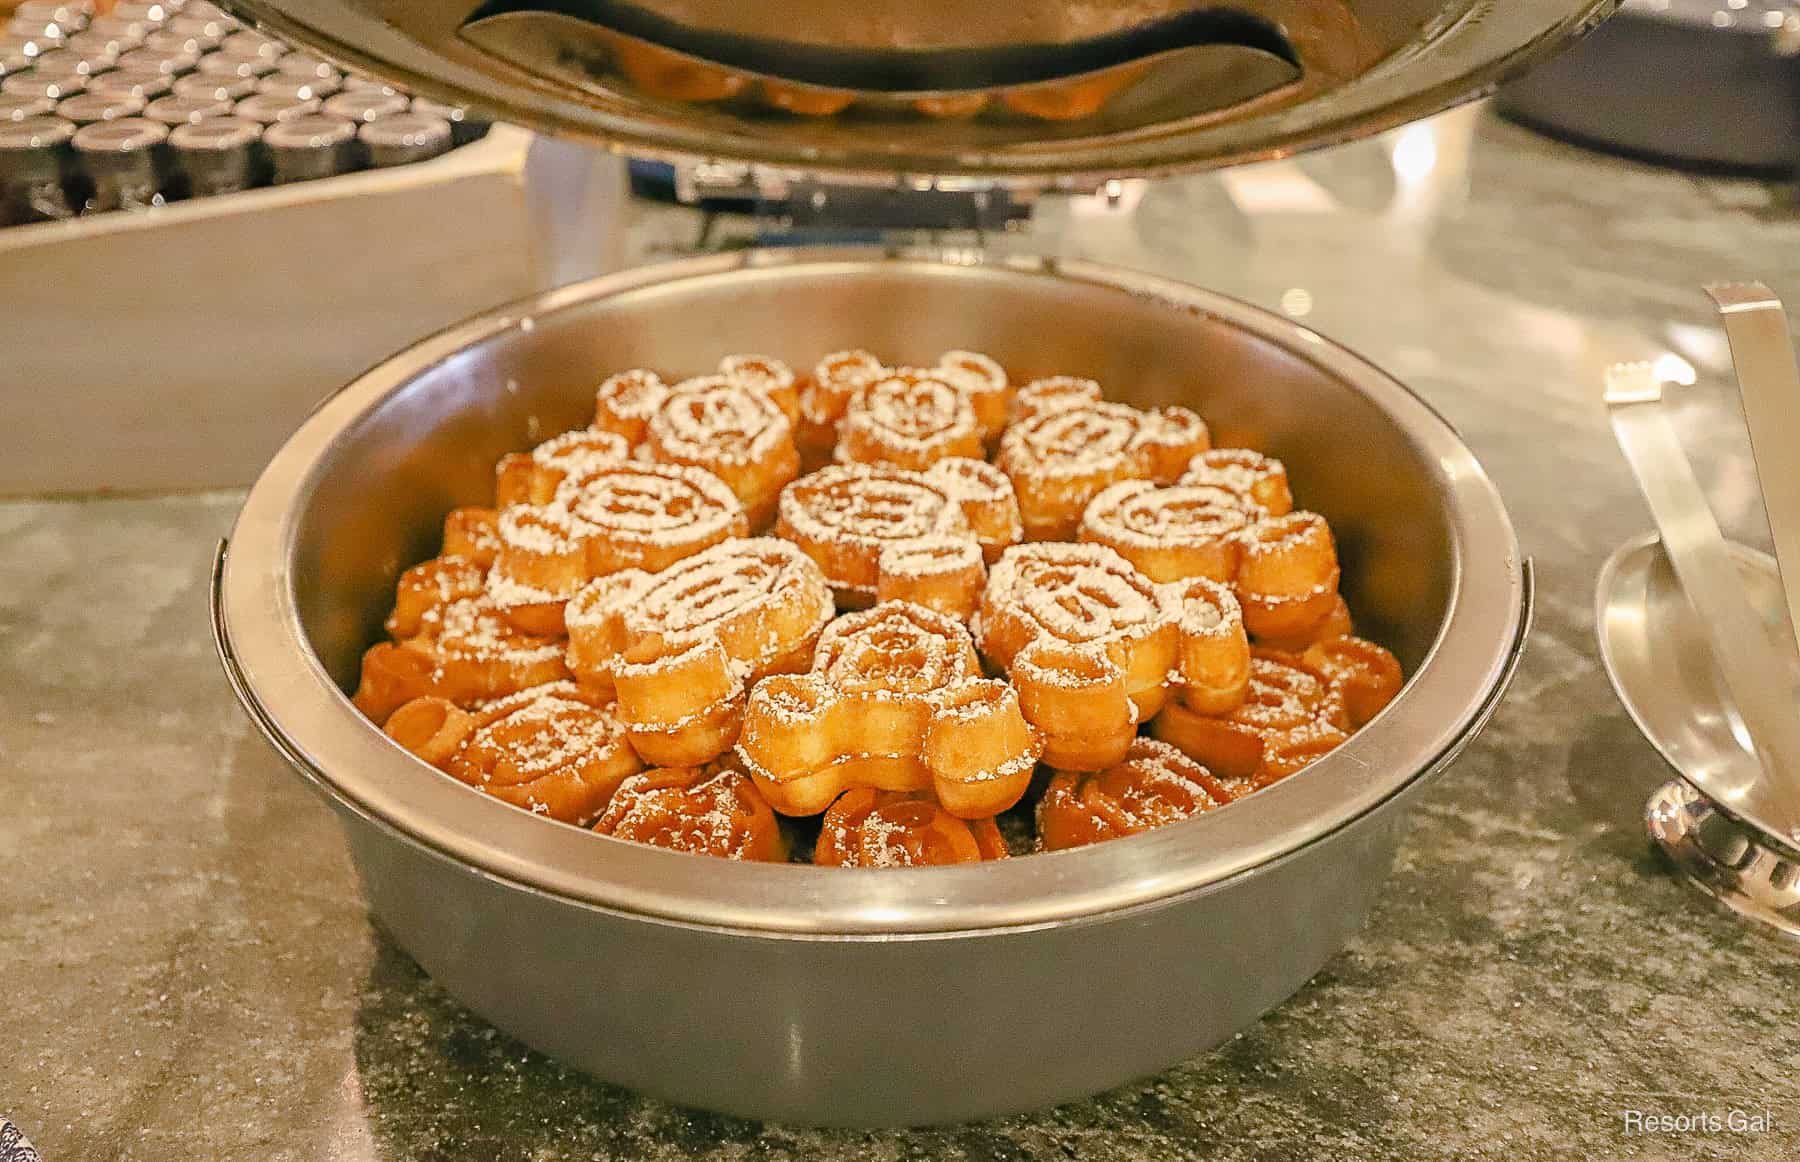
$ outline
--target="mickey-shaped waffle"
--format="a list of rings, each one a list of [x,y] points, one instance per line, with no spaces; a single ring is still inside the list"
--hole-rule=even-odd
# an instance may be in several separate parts
[[[443,523],[442,553],[404,571],[397,582],[395,607],[384,626],[395,641],[413,637],[425,631],[427,619],[455,600],[478,598],[485,593],[488,572],[499,551],[498,512],[488,508],[466,507],[450,511]]]
[[[1152,722],[1152,735],[1173,745],[1223,778],[1247,778],[1259,787],[1287,776],[1345,741],[1349,725],[1344,705],[1324,676],[1292,655],[1257,648],[1253,652],[1245,700],[1237,708],[1220,715],[1203,715],[1174,700]]]
[[[1235,588],[1249,633],[1267,640],[1302,641],[1319,636],[1320,627],[1343,610],[1338,588],[1340,572],[1334,539],[1326,520],[1314,512],[1297,511],[1257,522],[1244,533],[1244,558],[1238,570]]]
[[[1065,540],[1074,538],[1087,503],[1108,486],[1127,479],[1143,479],[1173,484],[1193,457],[1211,447],[1207,426],[1194,412],[1176,407],[1145,411],[1114,403],[1089,402],[1043,411],[1015,423],[1002,437],[995,462],[1009,477],[1018,496],[1027,540]]]
[[[920,471],[946,456],[982,457],[1007,423],[1012,392],[1006,371],[988,355],[966,350],[946,351],[932,368],[888,367],[866,350],[849,350],[825,356],[801,391],[797,440],[808,471],[822,464],[836,446],[836,459],[846,462],[887,463]]]
[[[406,570],[396,584],[395,607],[385,623],[385,630],[397,641],[415,637],[426,631],[428,622],[446,606],[456,601],[481,598],[486,592],[488,570],[475,558],[457,555],[446,555],[427,560]]]
[[[584,825],[597,818],[623,780],[642,768],[610,706],[595,701],[566,681],[531,688],[470,713],[445,699],[428,695],[399,706],[385,726],[386,732],[409,751],[486,794],[560,821]]]
[[[774,403],[792,425],[798,423],[800,411],[799,405],[800,393],[796,374],[786,363],[765,355],[741,354],[725,356],[718,364],[718,374],[726,378],[746,385]]]
[[[496,504],[502,508],[517,504],[547,504],[553,499],[560,484],[570,475],[583,475],[592,470],[622,463],[630,458],[630,447],[622,437],[614,433],[591,428],[565,433],[545,441],[528,453],[513,453],[501,458],[496,468]]]
[[[1021,713],[1018,697],[1007,683],[983,678],[969,633],[953,619],[905,602],[891,602],[839,618],[821,635],[809,674],[766,678],[752,690],[736,754],[775,810],[788,815],[816,815],[850,787],[931,792],[947,812],[962,818],[988,818],[1015,804],[1025,791],[1041,749],[1038,738]]]
[[[1404,683],[1399,663],[1381,646],[1354,636],[1331,529],[1323,517],[1297,506],[1284,464],[1255,450],[1211,448],[1207,425],[1185,408],[1142,410],[1106,401],[1097,381],[1064,374],[1015,385],[1004,366],[978,351],[949,350],[928,366],[891,365],[860,348],[824,356],[805,377],[768,355],[727,355],[713,372],[677,382],[645,368],[612,374],[595,391],[593,424],[500,459],[493,505],[456,508],[444,518],[441,552],[400,575],[384,641],[366,652],[354,703],[418,757],[487,794],[532,811],[641,843],[738,859],[785,859],[779,815],[822,816],[814,863],[871,868],[984,861],[1008,855],[994,816],[1025,800],[1041,851],[1118,838],[1225,805],[1312,763],[1382,711]],[[829,92],[761,95],[803,113]]]
[[[1103,402],[1103,394],[1100,384],[1092,379],[1074,376],[1051,376],[1030,381],[1016,390],[1009,406],[1009,421],[1014,424],[1040,415]]]
[[[857,391],[887,374],[888,368],[872,353],[858,349],[831,353],[820,359],[812,374],[800,387],[799,416],[796,437],[805,470],[811,471],[830,460],[837,438],[838,425]]]
[[[644,452],[654,461],[706,469],[726,483],[743,505],[753,530],[763,528],[773,515],[776,499],[782,488],[799,474],[799,458],[788,419],[778,405],[759,389],[740,379],[717,375],[683,381],[672,389],[645,426]]]
[[[840,461],[891,465],[921,471],[947,456],[979,458],[983,455],[982,430],[968,396],[943,377],[914,369],[894,369],[855,392],[840,422],[836,456]]]
[[[667,384],[655,372],[638,369],[609,377],[596,392],[595,430],[616,434],[651,461],[706,469],[724,482],[742,502],[753,529],[766,525],[781,487],[798,475],[800,464],[793,426],[800,407],[794,373],[782,362],[763,356],[731,356],[721,361],[719,373]]]
[[[1008,481],[995,468],[979,460],[954,458],[939,461],[923,474],[885,466],[850,464],[828,466],[789,485],[780,498],[776,534],[797,544],[822,567],[842,608],[863,608],[881,597],[914,600],[967,617],[973,606],[969,596],[975,563],[951,551],[947,542],[968,541],[980,547],[982,562],[992,560],[1021,534],[1018,513]],[[955,600],[945,599],[935,580],[954,565],[963,571],[954,585]]]
[[[1390,652],[1373,642],[1350,636],[1341,636],[1314,643],[1302,654],[1301,662],[1326,678],[1341,703],[1350,728],[1360,728],[1375,717],[1400,692],[1404,679],[1400,665]]]
[[[1400,690],[1399,664],[1381,647],[1357,638],[1339,638],[1316,643],[1303,658],[1272,649],[1251,650],[1236,599],[1228,588],[1215,582],[1199,580],[1188,583],[1186,610],[1190,624],[1178,681],[1169,702],[1152,723],[1152,733],[1199,761],[1219,778],[1248,780],[1256,787],[1289,774],[1343,742],[1350,731],[1374,716]]]
[[[594,827],[599,834],[672,850],[735,860],[781,862],[787,858],[786,842],[769,807],[750,780],[729,765],[713,764],[702,767],[664,768],[630,776],[622,782]]]
[[[659,570],[722,541],[748,533],[748,521],[736,497],[715,475],[692,467],[624,461],[594,465],[562,481],[548,505],[517,504],[503,510],[496,523],[499,548],[488,579],[488,595],[518,627],[541,634],[561,634],[564,603],[589,580],[627,569]]]
[[[1165,582],[1200,576],[1227,583],[1235,581],[1244,557],[1244,535],[1263,513],[1245,505],[1238,495],[1216,487],[1200,485],[1161,487],[1147,480],[1130,480],[1111,485],[1096,495],[1083,512],[1078,539],[1108,546],[1154,581]]]
[[[822,866],[878,868],[958,864],[1005,858],[1008,854],[1004,840],[992,818],[965,820],[952,815],[927,794],[855,788],[840,795],[826,812],[812,862]]]
[[[736,738],[748,688],[768,675],[805,669],[812,659],[812,647],[834,611],[829,589],[817,566],[793,544],[772,538],[728,540],[657,573],[628,570],[597,579],[575,596],[566,610],[570,666],[583,687],[602,695],[614,692],[633,747],[650,763],[666,766],[693,766],[723,754]]]
[[[1178,482],[1183,485],[1219,488],[1238,497],[1247,510],[1258,509],[1267,516],[1281,517],[1293,510],[1293,501],[1285,467],[1281,461],[1249,449],[1231,448],[1214,448],[1195,456]]]
[[[1201,579],[1179,585],[1156,585],[1109,548],[1092,544],[1038,543],[1010,548],[991,573],[972,627],[984,658],[1006,671],[1017,689],[1026,718],[1044,734],[1046,762],[1065,769],[1094,770],[1113,764],[1124,756],[1139,725],[1162,709],[1173,674],[1184,676],[1192,669],[1217,667],[1218,627],[1215,616],[1216,588]]]
[[[498,531],[498,513],[496,509],[478,506],[469,506],[452,510],[444,519],[441,555],[445,557],[459,557],[473,562],[484,571],[492,566],[500,547]]]
[[[1349,613],[1338,592],[1340,569],[1329,525],[1315,513],[1293,510],[1284,467],[1278,461],[1249,450],[1215,449],[1196,457],[1180,483],[1165,488],[1143,480],[1119,482],[1099,492],[1083,511],[1079,539],[1109,546],[1155,581],[1205,577],[1233,585],[1250,632],[1267,645],[1301,651],[1313,642],[1350,633]]]
[[[1152,738],[1137,738],[1121,761],[1098,772],[1056,772],[1036,810],[1040,848],[1053,851],[1137,834],[1217,808],[1254,788],[1241,781],[1222,781],[1174,747]]]
[[[975,416],[978,429],[984,441],[994,442],[1008,423],[1013,394],[1009,377],[1004,369],[996,360],[982,353],[965,350],[951,350],[941,355],[934,369],[936,375],[957,387],[967,399]]]
[[[560,640],[526,633],[513,626],[486,596],[459,598],[421,615],[418,632],[402,641],[377,643],[363,655],[360,681],[352,701],[367,717],[384,724],[395,709],[414,698],[433,694],[463,707],[471,707],[569,676]]]

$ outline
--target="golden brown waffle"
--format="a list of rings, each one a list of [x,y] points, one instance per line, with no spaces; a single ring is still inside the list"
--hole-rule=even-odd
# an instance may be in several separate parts
[[[650,770],[624,780],[593,829],[601,834],[676,851],[735,860],[781,862],[787,858],[786,844],[772,812],[749,779],[728,765]]]
[[[1056,772],[1035,811],[1040,848],[1053,851],[1142,833],[1219,807],[1237,797],[1230,786],[1214,778],[1208,770],[1169,744],[1150,738],[1137,738],[1121,761],[1098,772]]]
[[[814,862],[866,868],[973,862],[1007,854],[994,817],[1026,799],[1041,759],[1049,785],[1027,804],[1043,850],[1123,837],[1218,807],[1307,766],[1377,715],[1404,683],[1399,663],[1379,645],[1354,637],[1331,529],[1322,516],[1296,508],[1284,464],[1251,449],[1210,449],[1207,425],[1186,408],[1142,410],[1106,402],[1094,380],[1056,375],[1015,387],[1003,366],[976,351],[948,351],[930,368],[890,367],[865,350],[828,354],[804,377],[768,355],[726,356],[713,373],[674,383],[645,368],[612,375],[596,389],[594,423],[500,460],[494,506],[459,507],[445,516],[442,552],[399,576],[386,640],[366,652],[355,704],[419,757],[488,794],[530,810],[642,843],[733,858],[784,859],[786,847],[775,815],[823,816]]]
[[[667,766],[695,766],[727,752],[738,734],[748,688],[770,675],[806,669],[815,644],[834,611],[829,589],[817,566],[792,544],[772,538],[731,539],[655,573],[631,569],[594,580],[570,602],[566,617],[569,664],[584,688],[600,694],[614,693],[632,745],[649,763]]]
[[[948,812],[963,818],[988,818],[1013,805],[1024,793],[1041,750],[1038,739],[1020,711],[1018,698],[1007,683],[983,678],[972,640],[959,622],[921,607],[895,601],[837,619],[820,638],[810,673],[769,678],[753,688],[736,752],[741,762],[775,809],[787,815],[816,815],[847,789],[862,787],[895,791],[931,791]]]
[[[948,813],[928,795],[857,788],[840,795],[826,812],[812,862],[824,866],[879,868],[959,864],[1006,858],[1008,853],[999,829],[991,818],[964,820]]]

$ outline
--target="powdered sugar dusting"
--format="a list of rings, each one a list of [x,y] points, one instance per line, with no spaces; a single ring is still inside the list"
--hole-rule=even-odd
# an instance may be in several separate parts
[[[646,426],[646,440],[658,458],[707,464],[753,464],[767,459],[792,438],[791,428],[784,413],[764,394],[729,376],[717,375],[686,380],[674,386]]]
[[[591,764],[608,751],[623,753],[623,726],[609,710],[575,698],[572,684],[561,683],[531,689],[489,710],[487,724],[479,728],[463,752],[467,759],[480,767],[480,781],[516,784]]]
[[[1129,481],[1116,484],[1098,494],[1084,512],[1083,524],[1108,542],[1149,550],[1219,542],[1239,537],[1251,523],[1251,514],[1237,495],[1215,486],[1175,486],[1161,489],[1146,481]]]
[[[920,579],[947,575],[983,567],[980,546],[970,540],[945,534],[934,534],[910,541],[897,542],[883,550],[879,560],[880,571],[883,576],[898,579]]]
[[[1003,391],[1010,385],[1007,373],[999,363],[986,354],[965,350],[950,350],[940,356],[937,365],[938,374],[947,377],[956,385],[969,392],[992,392]]]
[[[820,545],[873,547],[883,542],[915,539],[936,534],[967,534],[967,524],[959,508],[951,503],[944,491],[924,475],[890,467],[858,464],[831,465],[789,484],[780,495],[780,534]]]
[[[1287,497],[1286,467],[1279,461],[1248,449],[1212,449],[1193,458],[1179,482],[1184,485],[1219,487],[1239,498],[1248,510],[1262,516],[1265,508],[1258,497],[1273,495]]]
[[[826,628],[816,648],[812,672],[839,690],[855,692],[880,691],[896,696],[923,695],[978,678],[980,673],[972,639],[962,625],[947,616],[908,602],[885,602],[869,610],[843,616]]]
[[[1041,543],[1010,548],[991,572],[983,600],[984,618],[1000,615],[1020,616],[1057,640],[1072,643],[1104,643],[1114,638],[1142,636],[1170,620],[1165,597],[1112,549],[1092,544]]]
[[[1178,626],[1185,637],[1216,638],[1242,632],[1242,613],[1236,597],[1227,586],[1204,578],[1195,578],[1180,586]]]
[[[737,682],[750,683],[819,634],[835,611],[829,588],[819,567],[794,545],[774,538],[729,539],[654,574],[633,570],[598,579],[575,596],[564,614],[571,635],[593,636],[605,643],[615,659],[646,643],[654,643],[656,656],[632,664],[642,672],[654,672],[659,659],[671,660],[695,648],[716,642]]]
[[[436,645],[441,654],[480,661],[493,660],[527,664],[552,660],[560,657],[562,649],[558,641],[525,634],[514,628],[491,600],[484,597],[459,600],[451,603],[438,612]]]
[[[996,463],[1011,476],[1026,475],[1053,479],[1076,477],[1106,470],[1109,466],[1127,462],[1136,440],[1142,415],[1126,405],[1093,402],[1037,415],[1009,428],[1002,439]]]
[[[864,431],[871,439],[890,440],[908,447],[923,447],[946,442],[975,431],[974,414],[964,394],[942,380],[923,374],[908,375],[892,374],[859,390],[852,398],[843,422],[847,430]]]
[[[1013,402],[1014,422],[1035,416],[1100,402],[1102,398],[1102,390],[1099,384],[1091,379],[1069,376],[1055,376],[1035,380],[1018,389]]]
[[[596,405],[599,413],[624,421],[647,422],[660,406],[668,391],[668,386],[656,372],[644,369],[632,369],[612,375],[602,382],[596,393]]]
[[[588,541],[604,541],[614,546],[656,551],[716,540],[743,525],[742,507],[725,483],[704,470],[683,466],[611,462],[565,478],[548,506],[513,505],[502,511],[496,527],[502,547],[544,556],[578,552]]]
[[[1012,484],[1003,471],[988,462],[966,457],[948,457],[933,464],[924,475],[942,488],[949,496],[960,503],[988,504],[1014,502],[1015,496]]]
[[[784,362],[767,356],[750,354],[724,356],[719,363],[717,372],[724,377],[744,384],[765,397],[792,389],[797,381],[794,371]]]
[[[775,826],[742,772],[727,767],[717,768],[656,770],[624,779],[595,828],[600,833],[668,849],[731,859],[755,859]]]

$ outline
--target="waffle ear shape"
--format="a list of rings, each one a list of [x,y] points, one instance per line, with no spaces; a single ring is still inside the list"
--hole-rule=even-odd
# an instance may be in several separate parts
[[[1061,541],[1075,538],[1086,506],[1107,487],[1125,480],[1144,480],[1167,485],[1179,478],[1192,458],[1210,448],[1210,432],[1198,415],[1182,407],[1143,411],[1121,404],[1081,398],[1081,381],[1069,381],[1056,391],[1024,389],[1020,397],[1041,409],[1015,423],[1001,438],[995,464],[1009,477],[1018,496],[1027,540]]]
[[[1203,713],[1219,714],[1233,711],[1244,702],[1249,689],[1251,653],[1239,606],[1230,589],[1214,581],[1198,578],[1178,586],[1180,644],[1177,669],[1181,684],[1178,698],[1191,709]]]
[[[1044,733],[1047,762],[1054,766],[1072,769],[1094,769],[1120,760],[1136,732],[1137,715],[1126,688],[1125,672],[1102,651],[1084,649],[1072,644],[1037,640],[1019,652],[1010,671],[1024,714]]]

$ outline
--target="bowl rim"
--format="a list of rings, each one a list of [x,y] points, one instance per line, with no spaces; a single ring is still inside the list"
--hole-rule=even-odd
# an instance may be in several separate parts
[[[839,937],[943,934],[1029,927],[1109,913],[1189,893],[1257,868],[1348,825],[1446,764],[1491,715],[1520,653],[1529,619],[1529,574],[1499,492],[1452,427],[1417,395],[1364,359],[1297,323],[1228,297],[1163,278],[1084,261],[867,248],[798,248],[704,256],[616,273],[519,300],[443,330],[375,366],[322,403],[279,450],[251,488],[225,547],[214,590],[216,642],[239,701],[286,759],[337,802],[482,875],[611,911],[751,933]],[[1437,636],[1402,693],[1387,710],[1323,760],[1231,807],[1130,839],[981,865],[880,872],[721,861],[642,846],[533,816],[440,774],[399,747],[356,711],[315,654],[299,620],[293,560],[301,512],[336,440],[430,368],[476,343],[532,327],[535,319],[589,302],[694,281],[854,275],[874,269],[950,277],[973,270],[1002,283],[1067,280],[1211,317],[1272,343],[1370,398],[1438,470],[1454,553],[1448,607]]]

